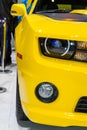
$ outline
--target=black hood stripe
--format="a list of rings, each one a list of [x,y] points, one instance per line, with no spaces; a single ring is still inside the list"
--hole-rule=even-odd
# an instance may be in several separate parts
[[[58,20],[72,21],[85,22],[87,22],[87,15],[82,14],[78,14],[66,13],[41,13],[44,15],[53,19]]]

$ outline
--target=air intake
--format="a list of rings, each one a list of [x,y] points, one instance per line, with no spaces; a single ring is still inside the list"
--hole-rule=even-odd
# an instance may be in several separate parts
[[[78,112],[87,113],[87,97],[85,95],[83,98],[82,96],[79,100],[75,109],[75,112]]]

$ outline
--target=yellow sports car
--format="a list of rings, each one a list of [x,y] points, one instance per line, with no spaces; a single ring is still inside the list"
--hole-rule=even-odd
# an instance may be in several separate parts
[[[21,16],[21,20],[17,26],[15,32],[16,53],[18,69],[17,95],[16,108],[17,121],[21,125],[27,125],[22,122],[33,122],[37,124],[43,124],[47,125],[67,127],[68,126],[83,126],[87,127],[87,9],[86,11],[87,4],[87,0],[33,0],[29,1],[26,5],[22,4],[14,4],[11,9],[11,14],[14,16]],[[27,9],[29,9],[27,14]]]

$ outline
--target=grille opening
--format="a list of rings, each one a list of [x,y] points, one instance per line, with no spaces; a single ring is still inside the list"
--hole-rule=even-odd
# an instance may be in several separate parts
[[[75,109],[75,112],[78,112],[87,113],[87,97],[85,96],[83,97],[81,97],[78,102]]]

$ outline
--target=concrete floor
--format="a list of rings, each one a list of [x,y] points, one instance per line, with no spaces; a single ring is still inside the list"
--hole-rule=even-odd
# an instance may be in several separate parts
[[[7,89],[7,91],[3,93],[0,93],[0,130],[45,130],[43,129],[48,130],[87,130],[87,128],[75,127],[69,127],[65,128],[57,127],[46,126],[40,125],[37,127],[32,126],[32,127],[27,128],[23,128],[19,126],[18,125],[16,121],[15,112],[15,97],[16,93],[15,95],[16,91],[16,72],[17,68],[15,58],[15,52],[13,52],[12,55],[12,60],[13,64],[9,67],[6,67],[6,70],[9,70],[13,72],[5,73],[0,73],[0,87],[3,87]]]

